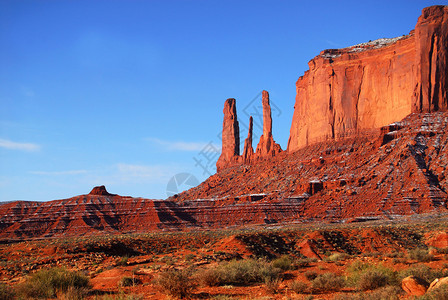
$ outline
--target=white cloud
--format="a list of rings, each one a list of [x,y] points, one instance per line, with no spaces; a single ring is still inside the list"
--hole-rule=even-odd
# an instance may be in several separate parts
[[[156,138],[147,138],[144,140],[146,140],[164,147],[166,149],[172,151],[194,151],[199,152],[207,148],[209,150],[215,151],[219,153],[221,146],[211,142],[205,143],[207,142],[195,142],[173,141],[167,141]]]
[[[89,171],[85,170],[69,170],[65,171],[32,171],[28,172],[31,174],[38,175],[47,175],[51,176],[56,175],[74,175],[85,174]]]
[[[8,140],[4,139],[0,139],[0,148],[3,148],[12,150],[31,151],[37,151],[41,148],[40,145],[35,144],[31,143],[21,143],[15,142]]]

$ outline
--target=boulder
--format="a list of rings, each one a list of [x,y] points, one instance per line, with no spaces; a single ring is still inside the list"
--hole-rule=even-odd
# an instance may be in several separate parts
[[[415,276],[409,276],[403,279],[401,284],[402,288],[407,294],[415,296],[421,296],[425,294],[429,286],[429,285],[425,280]]]

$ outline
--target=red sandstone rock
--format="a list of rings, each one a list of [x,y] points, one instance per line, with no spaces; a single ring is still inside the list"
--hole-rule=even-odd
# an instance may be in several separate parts
[[[440,288],[443,285],[448,285],[448,277],[443,277],[445,278],[438,278],[431,282],[431,283],[427,291],[429,292],[436,289]]]
[[[422,14],[419,18],[415,30],[416,63],[417,71],[416,77],[417,81],[416,92],[414,101],[415,105],[418,110],[428,112],[448,109],[448,101],[447,97],[448,87],[448,78],[447,74],[448,64],[448,6],[432,6],[423,9]]]
[[[442,232],[433,237],[428,239],[425,243],[426,245],[434,247],[441,249],[446,248],[448,248],[448,233],[444,232]]]
[[[396,39],[383,39],[342,49],[324,51],[309,62],[309,69],[296,83],[296,101],[288,145],[288,151],[293,152],[307,145],[330,139],[336,139],[356,134],[361,130],[377,128],[402,119],[412,112],[424,111],[447,110],[448,69],[448,8],[443,6],[433,6],[423,10],[423,14],[419,19],[414,33]]]
[[[414,276],[409,276],[403,279],[401,284],[403,289],[407,294],[415,296],[421,296],[425,294],[429,286],[429,284],[424,280],[418,277]]]
[[[269,99],[269,93],[263,89],[262,94],[263,120],[263,133],[257,146],[256,155],[257,158],[274,156],[282,151],[281,147],[273,140],[272,131],[272,122],[271,109]]]
[[[97,186],[93,188],[89,195],[96,195],[109,196],[114,195],[109,193],[108,193],[104,185],[100,186]]]
[[[229,165],[238,161],[240,144],[239,143],[239,126],[237,118],[236,103],[236,99],[230,98],[226,100],[223,111],[224,115],[223,127],[222,136],[222,152],[216,164],[218,172],[224,168]]]
[[[242,162],[244,163],[248,163],[252,161],[253,160],[254,152],[252,144],[253,128],[253,119],[251,115],[249,121],[249,126],[248,135],[245,141],[243,154],[242,157]]]

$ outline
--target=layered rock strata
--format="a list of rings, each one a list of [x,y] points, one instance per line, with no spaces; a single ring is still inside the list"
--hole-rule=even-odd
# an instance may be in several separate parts
[[[447,109],[447,93],[448,83],[447,70],[448,48],[448,6],[432,6],[424,9],[413,32],[406,36],[392,39],[382,39],[342,49],[325,50],[309,62],[309,70],[296,81],[296,100],[287,151],[293,152],[307,145],[330,139],[336,139],[356,134],[361,130],[377,128],[402,119],[412,112],[429,112]]]

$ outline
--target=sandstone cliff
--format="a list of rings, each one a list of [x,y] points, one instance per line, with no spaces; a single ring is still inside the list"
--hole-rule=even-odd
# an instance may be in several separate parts
[[[448,6],[432,6],[424,9],[413,32],[406,36],[392,39],[382,39],[342,49],[325,50],[309,62],[309,69],[296,83],[296,99],[288,147],[288,152],[293,152],[307,145],[329,139],[336,139],[357,133],[361,130],[377,128],[402,119],[412,112],[446,110],[448,81],[447,72],[448,40]]]

